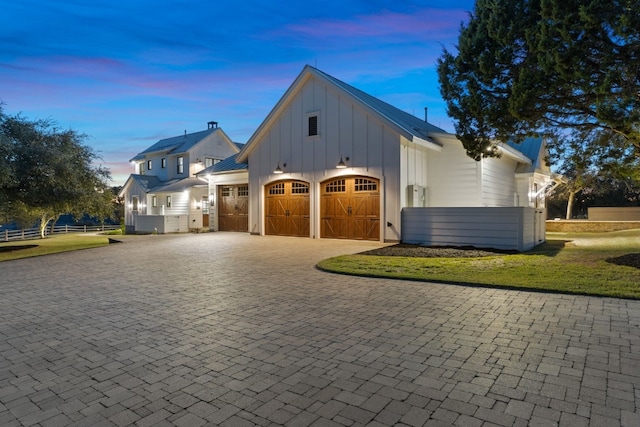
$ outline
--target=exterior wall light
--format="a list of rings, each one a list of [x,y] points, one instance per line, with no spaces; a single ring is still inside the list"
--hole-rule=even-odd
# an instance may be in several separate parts
[[[344,157],[344,160],[342,155],[341,154],[340,160],[336,166],[336,168],[341,169],[345,169],[347,166],[345,162],[347,162],[351,159],[348,157]]]
[[[286,168],[287,164],[285,163],[284,162],[281,169],[279,161],[276,168],[273,172],[275,174],[282,174],[283,172],[283,168]]]

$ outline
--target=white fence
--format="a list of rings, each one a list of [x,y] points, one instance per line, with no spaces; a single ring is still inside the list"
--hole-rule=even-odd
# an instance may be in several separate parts
[[[76,226],[60,225],[62,226],[55,226],[52,233],[51,231],[51,227],[47,227],[45,231],[45,236],[49,236],[52,234],[89,232],[102,232],[120,229],[120,225]],[[0,233],[3,241],[25,240],[30,239],[37,239],[41,237],[39,228],[29,228],[31,229],[11,230],[5,230]]]
[[[430,246],[472,246],[480,248],[490,248],[508,250],[526,251],[545,241],[546,224],[545,219],[545,210],[523,207],[476,207],[446,208],[402,208],[402,242]]]

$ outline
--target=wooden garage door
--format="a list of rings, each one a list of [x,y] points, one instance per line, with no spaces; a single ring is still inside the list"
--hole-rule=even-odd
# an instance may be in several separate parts
[[[218,193],[219,206],[218,213],[218,226],[220,231],[233,231],[248,232],[248,202],[249,198],[248,191],[248,185],[244,185],[237,185],[219,186]]]
[[[270,235],[295,236],[306,237],[310,237],[309,202],[309,184],[301,181],[280,181],[266,186],[265,191],[265,234]]]
[[[380,200],[379,181],[375,179],[362,177],[342,177],[322,183],[321,200],[321,237],[328,238],[360,239],[378,241],[380,237]]]

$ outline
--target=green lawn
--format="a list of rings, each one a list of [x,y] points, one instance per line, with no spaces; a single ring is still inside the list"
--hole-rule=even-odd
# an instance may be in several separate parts
[[[435,282],[485,286],[628,298],[640,299],[640,268],[613,264],[605,260],[628,254],[640,254],[640,229],[622,232],[600,233],[548,233],[546,243],[526,253],[473,258],[425,258],[391,257],[364,255],[350,255],[331,258],[321,262],[317,265],[322,270],[345,274]]]
[[[28,240],[7,242],[0,242],[0,261],[4,261],[22,258],[44,255],[55,253],[84,249],[107,245],[109,242],[107,236],[82,233],[59,234],[43,239]]]

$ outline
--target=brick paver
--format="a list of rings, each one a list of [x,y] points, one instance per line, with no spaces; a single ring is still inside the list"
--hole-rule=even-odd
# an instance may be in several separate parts
[[[640,419],[640,301],[559,295],[331,275],[314,269],[315,263],[326,257],[378,247],[378,243],[254,236],[238,233],[214,233],[194,235],[123,237],[126,243],[90,250],[0,263],[0,425],[69,425],[136,426],[245,425],[329,426],[432,425],[610,425],[637,426]]]

